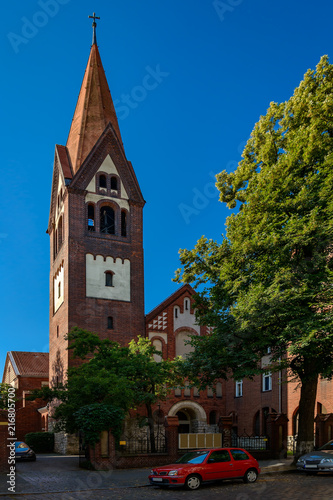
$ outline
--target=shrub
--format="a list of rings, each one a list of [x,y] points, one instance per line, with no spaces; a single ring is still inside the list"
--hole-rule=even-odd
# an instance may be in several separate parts
[[[25,435],[25,441],[28,446],[32,448],[35,453],[40,453],[53,452],[54,446],[54,433],[48,432],[32,432]]]

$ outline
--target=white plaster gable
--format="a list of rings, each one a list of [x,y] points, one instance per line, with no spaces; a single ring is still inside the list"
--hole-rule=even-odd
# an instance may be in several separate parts
[[[190,310],[185,310],[182,314],[179,307],[175,306],[174,311],[173,317],[174,323],[174,331],[175,331],[180,328],[188,327],[193,329],[194,330],[200,335],[200,326],[196,324],[195,319],[195,314],[190,312]],[[177,307],[177,317],[175,317],[175,308]]]
[[[103,162],[96,173],[100,172],[104,172],[108,174],[114,174],[118,176],[119,176],[121,185],[121,198],[127,200],[129,199],[128,195],[125,188],[120,175],[113,161],[110,156],[111,155],[107,155]],[[95,193],[96,191],[96,177],[95,175],[86,188],[88,192],[92,192]]]

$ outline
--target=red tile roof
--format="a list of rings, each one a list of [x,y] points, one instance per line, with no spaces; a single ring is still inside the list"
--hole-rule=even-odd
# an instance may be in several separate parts
[[[90,54],[73,118],[66,146],[71,162],[74,174],[78,171],[83,162],[105,129],[110,121],[121,146],[122,141],[118,122],[114,106],[104,71],[97,45],[92,45]]]
[[[10,359],[14,361],[16,368],[14,365],[13,367],[17,375],[23,376],[42,377],[49,377],[49,353],[41,352],[32,352],[12,351],[8,353]]]
[[[56,149],[58,153],[58,155],[63,172],[64,178],[67,179],[72,179],[73,176],[71,170],[68,157],[67,154],[67,150],[66,146],[56,145]]]

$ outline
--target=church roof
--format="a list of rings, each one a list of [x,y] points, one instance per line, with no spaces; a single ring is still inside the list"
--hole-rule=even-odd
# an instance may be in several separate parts
[[[67,147],[74,174],[76,173],[91,150],[105,129],[108,123],[110,122],[122,148],[122,141],[117,118],[110,91],[101,60],[97,44],[95,42],[92,46],[72,122],[66,145]]]
[[[146,321],[147,323],[153,319],[153,318],[167,307],[174,302],[180,297],[183,295],[187,295],[187,294],[191,296],[195,294],[195,291],[190,284],[183,284],[179,289],[174,292],[169,296],[162,302],[159,304],[146,315]]]
[[[15,372],[16,376],[33,377],[43,377],[47,378],[49,374],[49,353],[41,352],[30,352],[14,351],[10,351],[7,355]]]

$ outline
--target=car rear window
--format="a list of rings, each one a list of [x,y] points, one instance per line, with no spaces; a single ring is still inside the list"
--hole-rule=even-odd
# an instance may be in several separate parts
[[[16,448],[19,449],[24,449],[28,448],[28,445],[23,442],[20,442],[19,444],[18,442]]]
[[[249,459],[249,456],[242,450],[230,450],[232,456],[234,460],[238,461],[239,460],[245,460]]]

